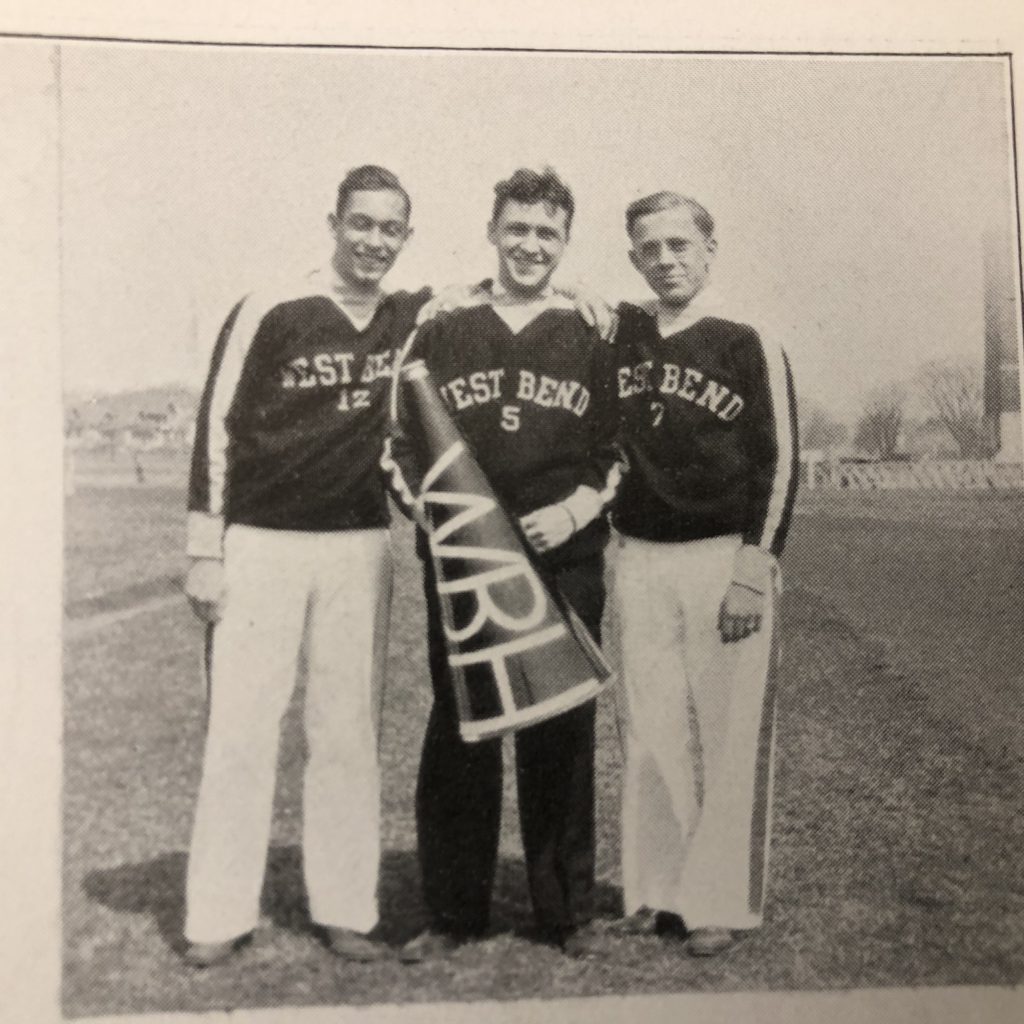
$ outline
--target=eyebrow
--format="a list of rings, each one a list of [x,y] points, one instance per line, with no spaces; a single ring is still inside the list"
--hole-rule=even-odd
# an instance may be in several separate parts
[[[690,245],[694,244],[694,240],[688,238],[676,236],[672,236],[667,238],[659,240],[652,239],[644,241],[640,244],[640,248],[647,248],[659,246],[661,243],[672,245]]]
[[[506,228],[513,228],[521,230],[528,229],[532,226],[539,232],[544,232],[557,233],[560,229],[553,225],[533,225],[527,221],[519,220],[511,220],[506,223]]]
[[[403,224],[403,220],[399,218],[387,218],[379,219],[368,213],[350,212],[345,219],[369,221],[375,223],[386,225],[393,225],[400,226]]]

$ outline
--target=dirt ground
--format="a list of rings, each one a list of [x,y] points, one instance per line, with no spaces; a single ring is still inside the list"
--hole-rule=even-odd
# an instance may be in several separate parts
[[[680,991],[805,990],[902,985],[1019,984],[1024,976],[1024,756],[1024,659],[1020,653],[1024,495],[811,494],[802,500],[785,565],[784,638],[769,909],[764,929],[716,960],[696,962],[662,939],[607,939],[604,957],[579,963],[527,940],[529,913],[512,790],[507,799],[491,936],[445,962],[418,966],[341,964],[312,940],[302,896],[298,804],[302,746],[294,707],[283,732],[280,780],[261,925],[253,948],[221,969],[196,975],[179,961],[183,874],[201,750],[203,697],[198,670],[200,630],[174,593],[182,567],[182,501],[177,488],[80,488],[68,501],[65,666],[64,1007],[69,1015],[257,1006],[518,998]],[[428,698],[416,569],[407,544],[401,543],[383,743],[385,852],[381,890],[383,939],[397,944],[424,924],[416,864],[412,793]],[[611,700],[602,699],[599,717],[599,909],[610,918],[620,909],[617,817],[621,760]]]

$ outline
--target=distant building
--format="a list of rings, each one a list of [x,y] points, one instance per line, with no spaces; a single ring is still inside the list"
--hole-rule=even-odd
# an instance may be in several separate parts
[[[192,442],[196,409],[195,401],[186,395],[185,400],[171,399],[156,407],[142,404],[154,400],[150,391],[133,398],[132,394],[89,399],[80,407],[70,408],[65,420],[65,443],[71,449],[120,448],[136,451],[155,450],[188,450]]]

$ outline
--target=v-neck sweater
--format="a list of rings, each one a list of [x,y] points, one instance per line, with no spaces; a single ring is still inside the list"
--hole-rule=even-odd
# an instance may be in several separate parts
[[[614,526],[626,535],[645,540],[682,542],[739,533],[744,542],[776,555],[782,552],[792,515],[798,472],[796,405],[789,360],[779,345],[764,341],[751,326],[719,316],[703,316],[662,337],[655,317],[639,307],[623,304],[617,333],[618,391],[623,423],[621,439],[630,467],[613,514]]]
[[[230,312],[214,348],[208,377],[198,411],[189,491],[189,553],[217,555],[223,527],[233,524],[296,531],[333,531],[384,527],[388,522],[388,506],[379,465],[392,363],[429,292],[385,294],[366,326],[357,328],[333,295],[325,275],[314,273],[290,285],[246,297]]]
[[[488,302],[441,315],[420,328],[413,345],[403,358],[406,364],[422,358],[448,410],[506,510],[517,517],[569,497],[581,485],[593,488],[607,505],[615,494],[621,461],[616,445],[617,411],[614,389],[614,350],[570,308],[549,306],[515,332]],[[400,410],[392,450],[406,484],[415,493],[430,456],[418,448],[417,428]],[[598,552],[607,540],[607,525],[601,515],[553,553],[553,561],[566,562]]]

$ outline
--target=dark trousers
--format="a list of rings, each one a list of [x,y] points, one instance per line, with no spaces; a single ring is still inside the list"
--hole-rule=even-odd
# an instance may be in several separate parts
[[[429,560],[423,573],[428,615],[429,658],[434,698],[424,742],[416,798],[419,855],[425,896],[434,929],[466,937],[482,933],[487,925],[498,852],[502,793],[502,752],[500,739],[468,744],[460,738],[454,692],[448,673],[439,602]],[[536,923],[544,936],[558,940],[591,918],[595,869],[594,750],[595,710],[594,701],[515,734],[517,786],[526,869]],[[598,642],[604,601],[603,558],[599,555],[582,562],[552,570],[550,577]]]

